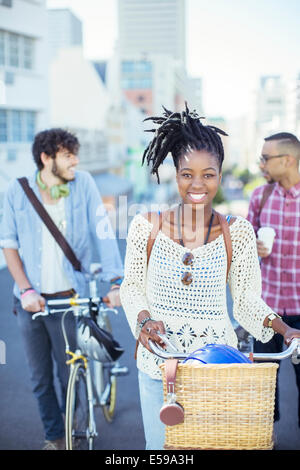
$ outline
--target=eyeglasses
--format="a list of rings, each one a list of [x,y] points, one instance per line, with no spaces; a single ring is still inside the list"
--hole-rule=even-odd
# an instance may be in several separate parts
[[[185,253],[183,256],[182,261],[185,266],[192,266],[192,265],[194,261],[194,257],[192,253]],[[182,274],[181,280],[184,285],[189,285],[191,284],[193,280],[192,273],[188,272],[186,272]]]
[[[263,164],[264,164],[269,160],[274,158],[278,158],[283,157],[288,155],[286,154],[282,154],[278,155],[270,156],[266,155],[262,155],[259,159],[259,162]]]

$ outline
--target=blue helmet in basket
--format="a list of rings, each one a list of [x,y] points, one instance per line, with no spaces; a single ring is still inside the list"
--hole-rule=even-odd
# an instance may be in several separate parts
[[[227,345],[217,344],[207,344],[207,345],[193,352],[185,359],[184,363],[190,363],[193,361],[198,361],[204,364],[213,363],[217,364],[232,363],[251,363],[251,360],[246,357],[243,353],[232,347]]]

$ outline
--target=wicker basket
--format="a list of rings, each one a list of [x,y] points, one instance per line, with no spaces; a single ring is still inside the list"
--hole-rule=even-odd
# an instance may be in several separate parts
[[[177,400],[184,408],[185,417],[184,423],[173,426],[166,426],[165,441],[164,449],[232,449],[236,450],[249,449],[273,449],[273,422],[276,376],[278,365],[274,363],[246,364],[178,364],[175,390]],[[164,395],[166,399],[165,364],[161,364],[164,387]]]

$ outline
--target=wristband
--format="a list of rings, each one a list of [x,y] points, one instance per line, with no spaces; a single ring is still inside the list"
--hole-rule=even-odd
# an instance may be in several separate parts
[[[123,278],[119,277],[121,278],[117,278],[111,279],[111,281],[110,282],[112,286],[118,285],[119,286],[120,286],[123,280]]]
[[[120,289],[120,285],[116,284],[114,286],[113,284],[110,288],[110,290]]]
[[[36,291],[32,288],[28,288],[30,289],[26,289],[25,292],[24,291],[21,295],[21,298],[23,298],[28,294],[32,292],[34,292]]]
[[[23,295],[25,292],[33,289],[32,286],[26,288],[20,289],[20,295]]]
[[[152,321],[152,318],[148,317],[147,317],[141,321],[138,326],[139,326],[140,332],[141,330],[145,324],[149,321]]]
[[[272,328],[272,324],[273,320],[275,320],[277,318],[282,318],[276,313],[274,312],[272,313],[267,316],[268,320],[268,325],[266,325],[270,328]]]

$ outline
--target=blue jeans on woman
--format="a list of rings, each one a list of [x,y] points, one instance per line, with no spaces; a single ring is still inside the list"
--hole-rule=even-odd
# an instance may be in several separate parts
[[[63,437],[65,433],[63,415],[65,408],[66,394],[69,371],[66,363],[65,344],[61,328],[61,319],[62,313],[59,313],[43,317],[38,317],[33,321],[31,313],[23,309],[19,300],[15,297],[14,304],[25,347],[26,356],[29,367],[31,380],[34,394],[38,402],[39,410],[42,422],[44,427],[46,440],[55,440]],[[66,315],[65,324],[71,350],[75,343],[75,322],[72,312]],[[54,360],[56,364],[57,373],[61,396],[60,399],[60,404],[55,390],[53,370]]]
[[[139,387],[141,407],[144,429],[146,444],[146,450],[163,450],[163,448],[165,437],[165,425],[160,420],[159,413],[160,415],[160,410],[163,404],[163,384],[162,380],[157,380],[152,378],[142,371],[138,371]]]

